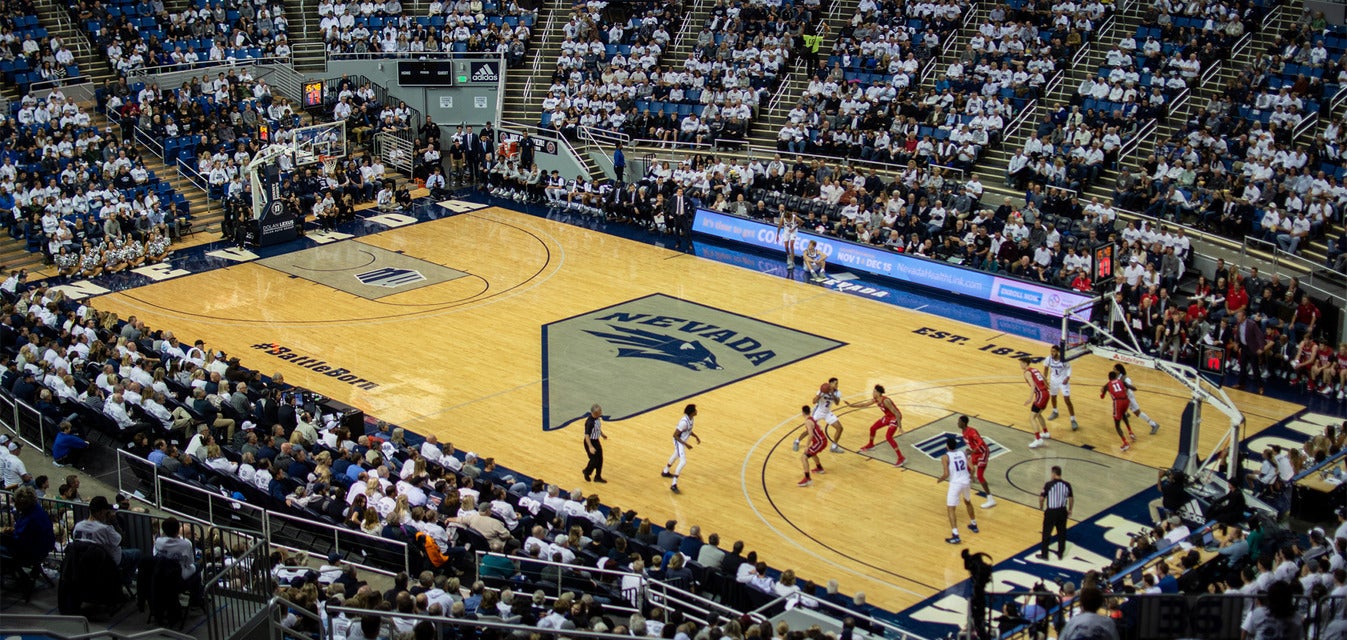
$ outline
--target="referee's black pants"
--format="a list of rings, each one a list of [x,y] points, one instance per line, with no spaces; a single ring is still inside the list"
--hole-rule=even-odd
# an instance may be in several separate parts
[[[597,439],[588,439],[590,448],[587,453],[588,457],[588,463],[583,472],[586,477],[593,473],[595,478],[602,478],[603,456],[603,450],[601,440]]]
[[[1055,531],[1058,547],[1057,552],[1060,558],[1064,553],[1066,542],[1067,508],[1049,508],[1045,510],[1042,528],[1042,536],[1040,554],[1047,555],[1050,542]]]

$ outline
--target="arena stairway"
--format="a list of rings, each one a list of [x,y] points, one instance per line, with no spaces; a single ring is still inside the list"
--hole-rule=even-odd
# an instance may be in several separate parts
[[[297,71],[322,73],[326,68],[326,50],[322,33],[319,27],[319,19],[315,0],[283,0],[284,14],[289,23],[287,35],[292,51],[292,64]],[[404,9],[411,15],[424,15],[425,8],[422,13],[410,14],[413,10],[412,2],[404,3]],[[185,0],[170,0],[177,4]]]
[[[33,0],[39,20],[52,38],[58,39],[68,47],[74,55],[81,76],[89,78],[96,88],[116,76],[105,62],[103,54],[74,22],[66,8],[67,3],[56,0]]]
[[[793,60],[782,72],[779,86],[766,103],[760,106],[752,123],[747,127],[745,138],[749,144],[765,148],[775,149],[778,132],[787,121],[789,112],[798,104],[810,80],[813,70],[805,60]],[[826,60],[833,50],[841,33],[847,33],[851,31],[850,20],[857,12],[858,0],[833,0],[821,10],[822,16],[820,22],[826,24],[828,28],[819,48],[818,58]],[[702,22],[693,22],[687,36],[689,43],[694,43]]]
[[[570,4],[561,0],[544,0],[531,36],[530,49],[522,66],[507,71],[502,118],[507,121],[524,125],[534,126],[540,121],[541,103],[546,96],[551,76],[560,53],[564,36],[562,28],[571,15]]]

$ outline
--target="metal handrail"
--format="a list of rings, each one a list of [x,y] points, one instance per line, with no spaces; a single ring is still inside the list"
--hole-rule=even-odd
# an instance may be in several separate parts
[[[644,584],[645,592],[639,596],[664,609],[670,609],[667,603],[677,603],[686,615],[688,609],[701,613],[701,622],[710,622],[711,613],[729,618],[739,618],[745,613],[663,581],[630,571],[585,567],[528,557],[499,554],[489,554],[502,556],[511,561],[536,565],[557,567],[566,572],[582,571],[588,574],[613,576],[618,578],[627,577],[639,577]],[[475,561],[480,573],[481,561],[488,553],[480,550],[475,552]],[[767,618],[757,615],[753,621],[760,622]],[[562,584],[558,582],[558,596],[563,589]]]
[[[1329,112],[1331,113],[1337,111],[1347,99],[1347,85],[1345,85],[1330,99],[1329,106]]]
[[[1222,66],[1222,61],[1218,59],[1200,74],[1198,87],[1206,87],[1213,77],[1220,73]]]
[[[1326,289],[1316,282],[1315,273],[1326,272],[1335,276],[1335,280],[1347,282],[1347,274],[1333,269],[1327,266],[1284,251],[1275,242],[1269,242],[1253,236],[1245,235],[1241,246],[1240,255],[1242,261],[1257,245],[1257,250],[1270,254],[1272,258],[1271,273],[1277,273],[1282,267],[1287,267],[1298,272],[1301,288],[1322,293],[1323,297],[1333,299],[1339,307],[1347,305],[1347,286],[1334,282],[1335,290]]]
[[[74,86],[92,83],[92,77],[83,75],[73,77],[63,78],[33,82],[28,85],[28,93],[34,93],[55,88]]]
[[[225,67],[235,68],[243,66],[251,66],[270,63],[277,64],[290,64],[294,56],[265,56],[257,58],[196,61],[195,63],[186,63],[146,66],[138,67],[128,70],[127,75],[132,79],[144,80],[150,76],[156,76],[168,73]]]
[[[476,630],[483,629],[497,630],[509,633],[518,633],[528,637],[539,633],[539,627],[522,625],[483,619],[453,618],[445,616],[432,616],[420,614],[409,614],[342,607],[329,606],[325,608],[330,618],[335,614],[346,614],[353,620],[367,615],[381,617],[391,628],[393,617],[416,624],[424,620],[437,626],[462,627],[469,627]],[[631,636],[576,629],[569,629],[564,632],[564,637],[600,640],[631,640]],[[332,638],[332,630],[330,624],[322,630],[323,638]],[[285,604],[296,610],[296,606],[280,598],[276,598],[276,604]],[[444,637],[438,631],[434,637]],[[304,612],[306,617],[313,618],[308,612]]]
[[[42,17],[54,19],[57,30],[66,31],[74,35],[71,37],[61,37],[62,43],[67,45],[76,53],[82,55],[92,55],[94,50],[92,44],[85,35],[82,29],[77,27],[64,7],[59,6],[53,2],[40,2],[36,5],[51,10]]]
[[[1158,126],[1157,120],[1152,118],[1146,121],[1138,130],[1136,134],[1130,137],[1120,145],[1117,160],[1118,166],[1122,166],[1140,146],[1143,139],[1151,134]]]
[[[404,571],[409,570],[408,543],[371,535],[364,532],[314,521],[270,510],[196,487],[161,475],[157,467],[151,466],[150,472],[154,486],[153,500],[119,486],[118,492],[185,519],[219,528],[225,528],[215,522],[214,501],[224,500],[231,503],[231,509],[251,509],[261,524],[261,534],[269,544],[294,550],[307,551],[276,542],[273,537],[273,531],[279,530],[276,525],[284,523],[298,523],[311,532],[322,531],[331,535],[334,550],[340,550],[340,542],[343,537],[351,538],[367,542],[350,551],[357,552],[346,560],[351,564],[373,572],[392,575],[388,569],[369,565],[358,560],[361,547],[379,545],[401,550]],[[174,487],[176,491],[201,495],[206,498],[208,521],[179,510],[164,501],[162,488],[165,484]],[[124,465],[149,465],[148,461],[136,457],[127,452],[118,450],[118,479]]]
[[[1319,115],[1316,111],[1315,113],[1310,113],[1307,117],[1303,118],[1297,126],[1293,128],[1292,135],[1292,140],[1296,141],[1307,133],[1312,131],[1319,121]]]

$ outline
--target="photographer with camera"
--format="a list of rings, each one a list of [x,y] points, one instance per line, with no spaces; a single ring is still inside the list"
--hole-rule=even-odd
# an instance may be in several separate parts
[[[991,557],[985,553],[975,553],[965,549],[961,551],[965,570],[969,572],[971,591],[969,598],[969,613],[970,627],[968,631],[970,638],[977,639],[989,638],[990,631],[986,612],[987,598],[987,586],[992,577],[992,566]]]
[[[1175,514],[1192,499],[1186,490],[1188,480],[1187,475],[1180,471],[1166,468],[1159,471],[1156,485],[1162,496],[1159,500],[1153,501],[1148,505],[1152,522],[1160,523],[1162,519],[1161,509],[1163,509],[1165,518]]]

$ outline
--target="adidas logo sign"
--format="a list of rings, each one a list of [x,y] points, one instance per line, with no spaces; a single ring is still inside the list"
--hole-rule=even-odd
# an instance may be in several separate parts
[[[474,73],[472,77],[472,81],[477,82],[493,81],[498,81],[498,75],[490,66],[483,66]]]

